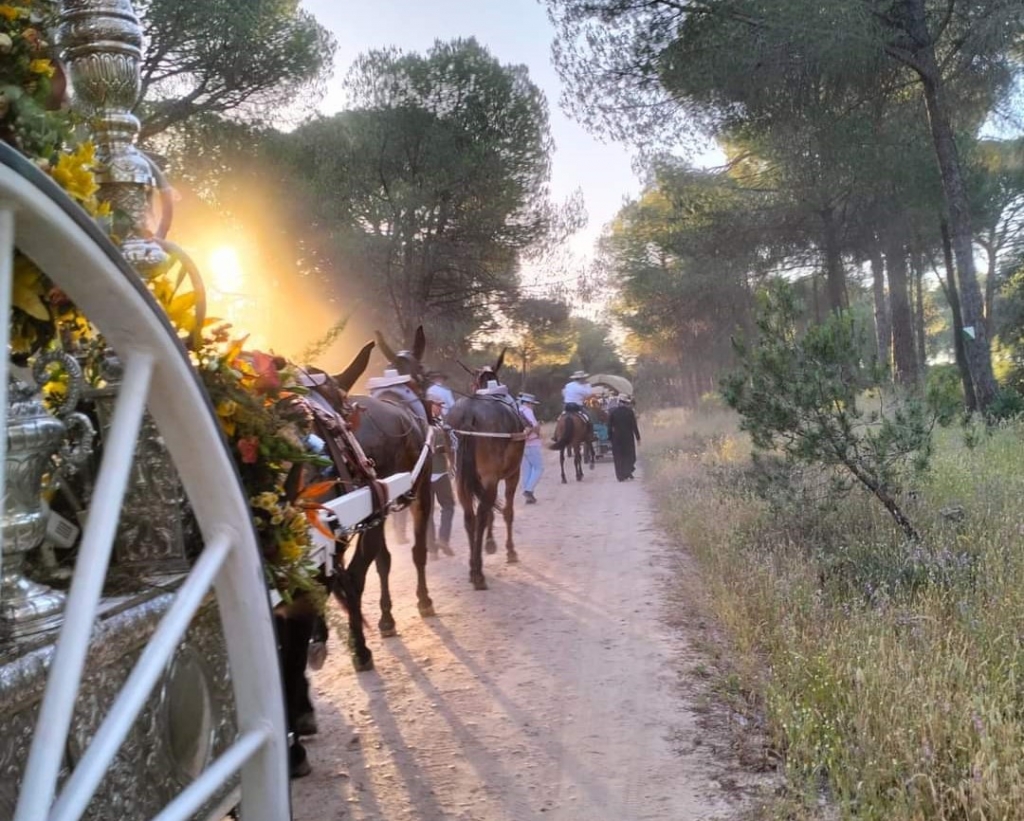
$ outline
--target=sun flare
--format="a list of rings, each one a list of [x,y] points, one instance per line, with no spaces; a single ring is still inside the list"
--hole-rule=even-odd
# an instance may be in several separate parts
[[[208,262],[212,275],[212,285],[218,291],[224,294],[239,294],[244,290],[245,278],[237,251],[233,247],[225,245],[216,248],[210,253]]]

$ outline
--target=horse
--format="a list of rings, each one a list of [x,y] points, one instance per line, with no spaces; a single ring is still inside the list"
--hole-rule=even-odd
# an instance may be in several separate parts
[[[447,422],[457,436],[456,463],[457,494],[463,510],[464,522],[470,546],[470,581],[477,590],[487,590],[482,561],[486,535],[492,525],[495,507],[502,510],[506,525],[506,556],[508,564],[518,562],[513,538],[514,504],[525,444],[524,423],[514,402],[507,396],[474,394],[459,398],[448,415]],[[476,387],[486,389],[490,382],[498,382],[498,375],[504,360],[504,350],[493,367],[483,368],[476,372]],[[504,505],[497,502],[498,485],[503,480],[505,484]],[[486,541],[487,553],[496,553],[496,545],[491,535]]]
[[[557,419],[553,442],[549,448],[558,450],[562,484],[567,484],[564,462],[566,450],[572,452],[576,481],[582,481],[584,474],[582,467],[585,457],[593,470],[595,459],[592,443],[593,435],[593,425],[589,418],[582,412],[563,412]]]

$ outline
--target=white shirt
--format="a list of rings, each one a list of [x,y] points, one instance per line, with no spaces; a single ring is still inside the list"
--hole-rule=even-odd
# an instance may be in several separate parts
[[[446,417],[455,403],[454,395],[450,389],[443,385],[434,383],[430,385],[426,392],[426,398],[441,405],[441,414],[442,418]]]
[[[579,382],[574,380],[567,383],[562,392],[564,403],[567,404],[574,403],[580,405],[584,404],[584,400],[591,396],[593,392],[593,388],[587,382]]]
[[[536,417],[532,408],[529,404],[524,403],[519,405],[519,410],[522,417],[526,421],[530,428],[526,441],[526,445],[535,444],[540,444],[541,438],[539,433],[534,429],[538,424]]]

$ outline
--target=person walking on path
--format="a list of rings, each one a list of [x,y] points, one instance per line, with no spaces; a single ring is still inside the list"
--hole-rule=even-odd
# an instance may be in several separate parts
[[[608,432],[611,443],[616,477],[619,482],[634,479],[636,456],[636,445],[641,439],[635,414],[630,399],[626,397],[620,397],[618,405],[608,413]]]
[[[543,472],[543,454],[540,427],[532,407],[539,403],[534,394],[520,393],[519,398],[520,413],[527,426],[527,438],[525,443],[522,467],[523,490],[525,498],[527,504],[533,504],[537,502],[534,492]]]
[[[435,450],[432,463],[431,486],[437,508],[440,512],[439,523],[435,523],[432,515],[427,536],[428,550],[435,556],[439,550],[449,557],[455,555],[450,546],[451,533],[455,507],[455,500],[449,470],[447,450],[439,448]],[[454,395],[447,385],[448,375],[442,371],[432,371],[428,375],[432,382],[426,393],[426,397],[436,410],[437,416],[443,424],[445,419],[455,402]]]

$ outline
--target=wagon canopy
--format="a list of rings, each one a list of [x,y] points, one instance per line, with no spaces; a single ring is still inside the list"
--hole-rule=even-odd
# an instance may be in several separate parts
[[[632,396],[633,392],[633,386],[628,380],[622,377],[614,375],[597,374],[589,377],[588,382],[594,386],[606,386],[616,391],[621,394]]]

